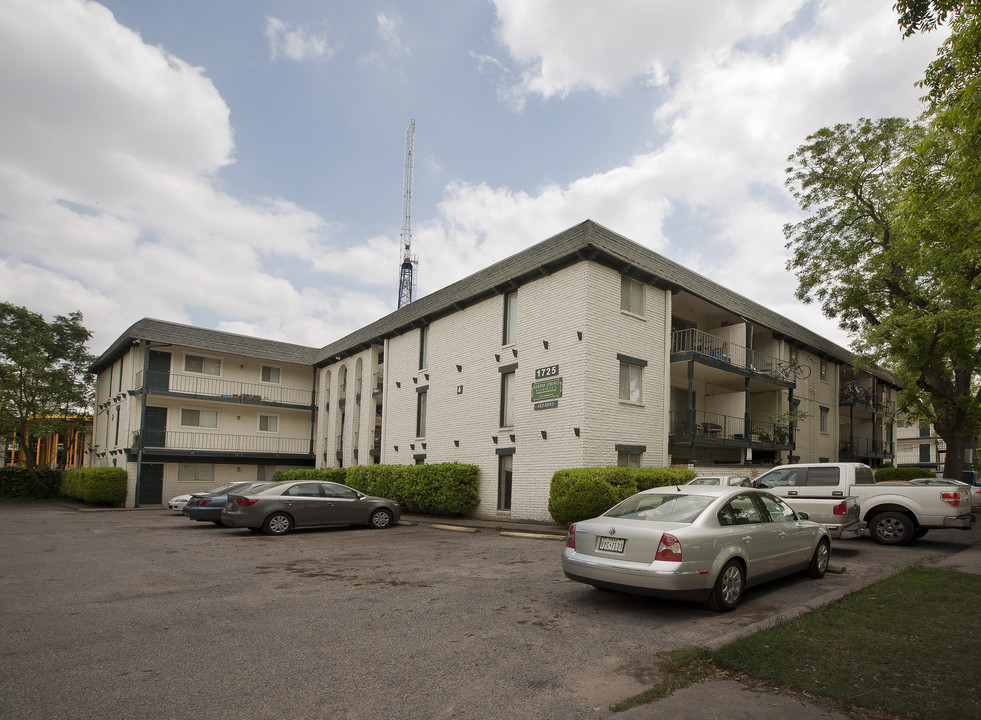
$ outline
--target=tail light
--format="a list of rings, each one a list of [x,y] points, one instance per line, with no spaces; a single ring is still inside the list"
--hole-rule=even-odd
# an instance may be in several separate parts
[[[575,534],[576,526],[577,525],[573,524],[568,528],[568,532],[565,544],[567,548],[576,549]]]
[[[676,537],[667,533],[663,533],[655,555],[655,560],[674,562],[682,562],[682,550],[680,542]]]
[[[833,511],[833,515],[838,516],[842,516],[847,515],[847,506],[845,502],[842,502],[834,506]]]
[[[243,507],[251,506],[258,502],[258,499],[244,497],[242,498],[236,498],[234,501],[235,505]]]
[[[959,507],[961,499],[960,498],[960,493],[955,491],[942,491],[942,497],[943,501],[952,507]]]

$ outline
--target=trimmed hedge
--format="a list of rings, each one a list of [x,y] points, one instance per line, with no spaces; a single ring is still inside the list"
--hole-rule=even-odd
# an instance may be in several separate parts
[[[464,513],[479,504],[478,466],[456,463],[420,465],[366,465],[347,468],[347,485],[367,494],[395,500],[407,510],[438,515],[456,515]]]
[[[328,481],[342,484],[346,484],[347,469],[325,468],[302,468],[279,471],[275,473],[272,478],[272,482],[290,482],[304,480],[309,480]]]
[[[895,481],[908,481],[919,478],[931,478],[935,477],[935,473],[929,469],[914,467],[882,467],[875,471],[874,476],[876,482]]]
[[[126,470],[120,467],[96,467],[69,470],[62,472],[61,494],[67,497],[91,503],[104,503],[116,506],[121,506],[125,503],[128,480]]]
[[[33,478],[27,469],[23,467],[2,467],[0,471],[0,500],[15,500],[19,501],[42,500],[47,500],[59,497],[62,474],[61,470],[39,467],[35,469],[35,474]]]
[[[549,513],[555,522],[565,525],[600,515],[621,501],[640,491],[655,487],[679,485],[698,476],[695,471],[685,469],[655,468],[602,467],[561,470],[554,474],[551,482],[548,506]]]

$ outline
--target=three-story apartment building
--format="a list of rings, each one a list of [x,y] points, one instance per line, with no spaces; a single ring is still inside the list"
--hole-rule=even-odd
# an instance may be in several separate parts
[[[793,322],[589,220],[400,309],[319,350],[146,320],[134,325],[98,360],[100,408],[96,416],[96,456],[103,462],[125,462],[133,478],[134,500],[152,503],[162,482],[166,495],[184,490],[189,483],[265,476],[277,467],[456,462],[477,464],[481,480],[480,516],[546,520],[550,477],[561,468],[617,465],[763,469],[777,462],[858,459],[876,465],[893,456],[887,419],[899,384],[888,371],[856,369],[852,353]],[[859,385],[867,389],[860,402],[847,393]]]

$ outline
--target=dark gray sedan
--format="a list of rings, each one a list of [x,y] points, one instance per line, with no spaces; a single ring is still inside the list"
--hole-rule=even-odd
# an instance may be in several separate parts
[[[273,483],[253,488],[244,493],[230,493],[220,517],[226,527],[244,527],[256,532],[264,532],[269,535],[285,535],[295,528],[339,526],[366,524],[373,528],[384,528],[399,520],[401,513],[400,505],[393,500],[368,496],[344,485],[323,481],[301,481],[297,482]]]

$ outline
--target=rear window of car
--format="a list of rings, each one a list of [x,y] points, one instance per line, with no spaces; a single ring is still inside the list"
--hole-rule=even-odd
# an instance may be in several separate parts
[[[687,484],[694,485],[720,485],[720,478],[716,477],[696,477]]]
[[[866,466],[860,466],[855,468],[855,484],[874,484],[875,482],[872,470]]]
[[[605,513],[604,517],[666,522],[691,523],[715,500],[713,496],[679,494],[640,494],[632,496]]]

